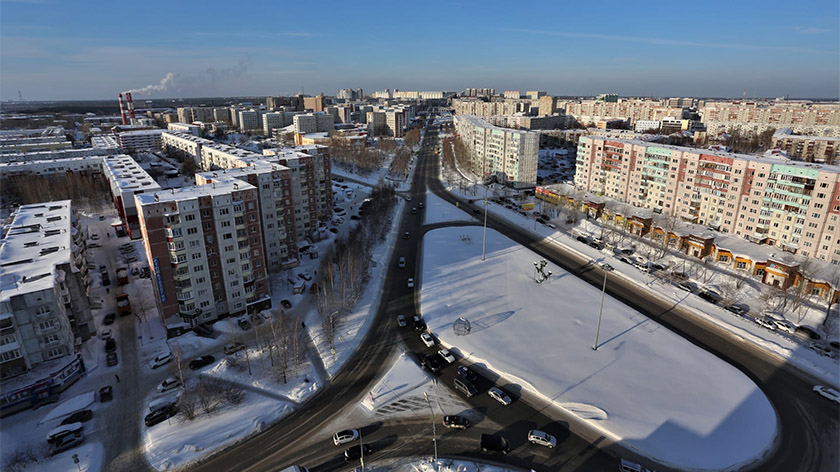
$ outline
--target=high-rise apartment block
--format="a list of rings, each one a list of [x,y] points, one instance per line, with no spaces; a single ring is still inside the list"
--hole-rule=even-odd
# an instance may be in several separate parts
[[[304,97],[304,108],[313,112],[323,112],[326,105],[325,98],[322,94],[314,97]]]
[[[840,137],[840,103],[836,102],[825,103],[802,101],[749,102],[741,101],[705,102],[700,109],[703,121],[709,133],[715,134],[736,129],[748,132],[758,132],[768,129],[792,128],[793,132],[819,136]]]
[[[808,161],[833,164],[840,158],[840,137],[817,136],[793,134],[793,128],[781,128],[775,132],[772,138],[772,147],[786,151],[790,157]]]
[[[315,113],[299,114],[293,117],[293,121],[296,133],[303,134],[321,132],[329,132],[333,130],[334,126],[334,119],[332,115],[324,112]]]
[[[4,227],[0,248],[0,265],[4,268],[0,277],[0,368],[0,378],[6,379],[26,372],[45,362],[75,353],[77,344],[90,338],[95,331],[87,295],[90,281],[85,253],[85,231],[71,209],[71,202],[66,200],[20,206],[11,214],[11,223]]]
[[[485,177],[495,176],[499,181],[509,183],[515,188],[520,189],[536,186],[539,139],[538,133],[496,127],[477,117],[469,115],[456,115],[454,119],[457,132],[471,153],[471,166],[474,172]]]
[[[556,99],[555,97],[545,95],[540,97],[538,102],[539,106],[539,115],[542,116],[553,115],[557,112]]]
[[[775,245],[784,250],[840,264],[840,168],[774,157],[762,157],[599,137],[580,137],[577,153],[575,184],[577,188],[598,193],[609,198],[737,235],[754,242]]]
[[[245,131],[262,130],[262,113],[258,110],[242,110],[238,112],[238,121],[237,119],[238,126],[241,131]]]
[[[168,123],[167,128],[169,130],[186,132],[194,135],[195,136],[200,136],[200,132],[201,130],[199,126],[193,124],[181,123]]]
[[[164,130],[156,129],[148,129],[150,130],[129,131],[117,133],[117,138],[121,148],[128,153],[147,151],[153,152],[162,150],[162,139],[161,134]]]

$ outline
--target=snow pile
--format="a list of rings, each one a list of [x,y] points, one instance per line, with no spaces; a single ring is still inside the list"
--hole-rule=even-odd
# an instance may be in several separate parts
[[[61,403],[53,409],[46,415],[40,419],[39,424],[43,424],[54,419],[58,419],[69,415],[90,406],[94,401],[94,392],[90,391],[69,399]]]
[[[711,469],[733,467],[753,461],[770,447],[776,435],[776,415],[771,405],[758,387],[738,370],[610,297],[605,298],[598,350],[592,350],[602,294],[582,280],[549,263],[546,269],[554,273],[544,284],[534,284],[534,254],[492,230],[487,233],[487,261],[481,261],[481,245],[467,245],[463,236],[479,242],[481,227],[459,227],[431,231],[425,235],[424,246],[439,249],[424,252],[421,303],[429,329],[461,356],[516,383],[500,385],[515,395],[526,389],[575,413],[629,447],[664,464],[683,469]],[[467,336],[456,336],[451,328],[454,321],[463,316],[472,324]]]
[[[408,355],[402,354],[391,367],[363,399],[360,404],[366,411],[373,411],[381,405],[389,404],[404,395],[428,383],[431,379]]]

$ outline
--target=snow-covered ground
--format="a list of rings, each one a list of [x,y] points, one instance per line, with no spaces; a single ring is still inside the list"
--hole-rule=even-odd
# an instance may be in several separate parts
[[[487,261],[481,261],[481,227],[462,227],[434,230],[425,235],[424,246],[440,249],[424,252],[421,299],[422,312],[431,331],[462,357],[503,377],[499,383],[516,395],[526,389],[581,417],[610,436],[654,460],[679,468],[702,470],[736,466],[753,461],[770,447],[776,435],[776,416],[772,406],[757,386],[738,370],[612,298],[605,298],[597,352],[593,347],[601,294],[582,280],[549,263],[546,269],[554,272],[547,282],[535,284],[533,262],[540,257],[493,231],[487,233]],[[467,336],[457,336],[451,326],[461,316],[472,324]]]
[[[406,355],[402,353],[377,383],[361,401],[361,407],[368,411],[374,411],[383,405],[389,404],[404,395],[429,383],[433,379],[418,366],[416,362]]]
[[[365,468],[367,471],[374,472],[485,472],[512,472],[521,471],[524,469],[506,468],[482,463],[459,460],[440,458],[436,465],[433,458],[415,458],[413,459],[405,459],[399,460],[386,464],[382,461],[377,461]]]

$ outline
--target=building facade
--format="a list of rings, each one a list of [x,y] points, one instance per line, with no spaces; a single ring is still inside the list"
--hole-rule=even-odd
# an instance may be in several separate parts
[[[533,132],[509,129],[496,127],[477,117],[468,115],[459,115],[454,117],[457,132],[470,151],[473,171],[484,177],[496,176],[500,182],[506,182],[518,189],[535,187],[537,174],[539,135]]]

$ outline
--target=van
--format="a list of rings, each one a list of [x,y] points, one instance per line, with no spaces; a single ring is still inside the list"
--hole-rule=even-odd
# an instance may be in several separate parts
[[[83,425],[81,422],[76,422],[60,426],[50,431],[47,435],[46,439],[48,443],[56,443],[66,436],[72,435],[78,437],[82,437]]]
[[[473,384],[468,381],[464,379],[458,378],[454,378],[454,385],[455,389],[460,391],[468,397],[472,397],[478,393],[476,388]]]

